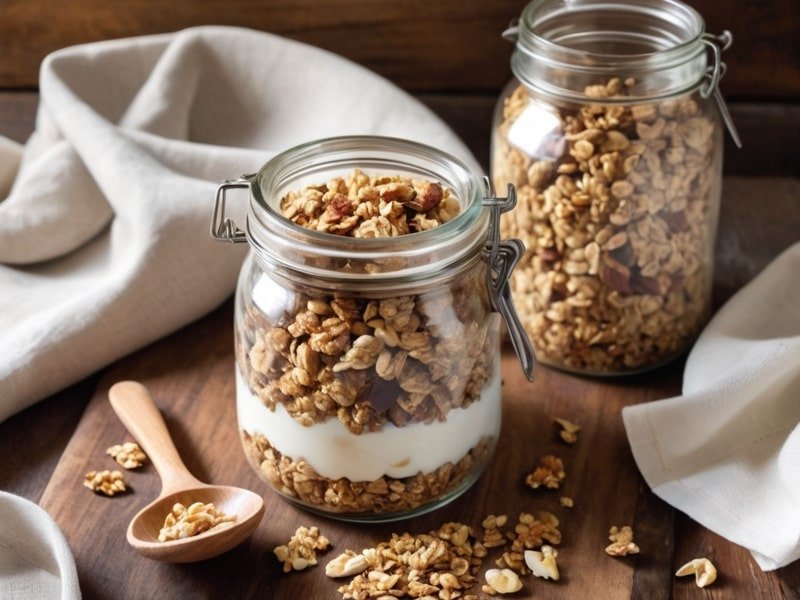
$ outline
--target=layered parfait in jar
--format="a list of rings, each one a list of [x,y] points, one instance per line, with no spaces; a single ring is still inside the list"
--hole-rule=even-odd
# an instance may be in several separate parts
[[[384,285],[358,291],[285,276],[261,262],[257,253],[250,253],[240,277],[236,309],[237,396],[239,427],[248,459],[261,477],[286,498],[312,510],[352,520],[387,520],[431,510],[462,493],[479,476],[492,454],[500,427],[501,403],[499,352],[499,316],[493,312],[486,284],[486,266],[479,253],[434,280],[400,288]],[[285,193],[277,206],[282,217],[295,225],[332,236],[351,236],[354,245],[365,239],[390,238],[412,239],[459,217],[464,205],[450,188],[440,182],[403,175],[368,174],[357,169],[344,176]],[[362,270],[362,281],[370,278],[370,264],[343,261],[334,268],[342,274]],[[322,255],[317,266],[331,267]]]

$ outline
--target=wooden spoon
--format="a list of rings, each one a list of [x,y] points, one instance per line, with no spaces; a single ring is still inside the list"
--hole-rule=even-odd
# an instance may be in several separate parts
[[[157,499],[140,510],[130,523],[126,533],[129,544],[146,557],[160,561],[182,563],[204,560],[220,554],[238,545],[251,535],[259,523],[264,513],[264,504],[261,496],[248,490],[230,486],[213,486],[201,482],[191,475],[179,456],[160,413],[146,388],[138,382],[124,381],[113,385],[109,391],[110,402],[116,414],[146,452],[158,472],[162,482],[161,492]],[[167,516],[178,501],[186,507],[195,502],[212,503],[225,514],[235,514],[237,518],[234,524],[191,537],[161,543],[157,538]]]

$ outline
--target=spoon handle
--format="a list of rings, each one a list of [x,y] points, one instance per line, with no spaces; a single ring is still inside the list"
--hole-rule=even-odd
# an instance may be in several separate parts
[[[146,387],[140,383],[133,381],[123,381],[115,384],[109,389],[109,400],[114,411],[128,430],[138,441],[157,470],[162,481],[162,496],[172,491],[187,487],[202,485],[188,470],[181,459],[172,440],[162,416]]]

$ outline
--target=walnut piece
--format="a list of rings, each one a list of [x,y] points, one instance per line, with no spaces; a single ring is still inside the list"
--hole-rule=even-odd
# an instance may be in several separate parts
[[[638,554],[640,550],[638,546],[633,541],[633,532],[631,526],[624,526],[620,528],[616,526],[612,526],[609,531],[609,540],[613,542],[605,548],[606,553],[612,556],[625,556],[629,554]]]
[[[180,503],[174,504],[171,512],[166,516],[164,524],[160,530],[158,538],[161,543],[195,536],[205,532],[231,526],[236,520],[236,515],[229,515],[217,509],[213,503],[194,502],[187,507]]]
[[[293,570],[298,571],[317,564],[317,550],[326,550],[330,545],[329,540],[321,534],[317,527],[307,527],[301,526],[295,532],[287,544],[275,547],[273,552],[279,562],[283,562],[283,571],[287,573]]]
[[[685,564],[676,571],[675,575],[679,577],[695,574],[695,582],[698,587],[703,588],[713,583],[717,578],[717,570],[708,558],[698,558],[690,561]]]
[[[566,496],[562,496],[559,500],[560,506],[567,508],[572,508],[574,505],[573,499],[570,497]]]
[[[86,487],[97,493],[102,493],[110,497],[126,491],[126,487],[122,473],[118,471],[101,470],[103,471],[91,471],[86,474],[83,484]]]
[[[549,545],[543,545],[540,551],[530,550],[525,550],[524,555],[525,563],[535,577],[556,580],[560,577],[556,561],[556,557],[558,556],[558,552]]]
[[[549,489],[558,489],[561,483],[565,478],[566,474],[562,460],[554,455],[546,455],[541,458],[538,467],[531,473],[526,476],[525,483],[534,490],[543,486]]]
[[[140,467],[147,458],[145,454],[136,442],[126,442],[120,445],[115,445],[108,448],[105,452],[117,461],[116,462],[126,469],[132,469]]]
[[[509,569],[488,569],[485,574],[486,582],[492,591],[502,594],[509,594],[514,593],[522,589],[522,582],[516,572]]]

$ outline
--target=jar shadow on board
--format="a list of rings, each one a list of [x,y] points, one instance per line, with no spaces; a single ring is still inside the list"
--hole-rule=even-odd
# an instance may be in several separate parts
[[[495,113],[492,137],[491,167],[494,186],[516,185],[518,206],[502,218],[502,234],[522,239],[527,250],[512,278],[512,293],[523,324],[541,361],[569,371],[598,375],[635,373],[659,366],[686,351],[710,316],[714,245],[721,191],[723,119],[738,145],[738,137],[717,85],[726,68],[719,57],[732,40],[728,31],[717,37],[705,33],[703,18],[690,7],[674,0],[635,0],[605,3],[587,1],[535,0],[525,8],[519,21],[503,35],[517,42],[511,61],[514,77],[501,94]]]
[[[522,250],[516,241],[499,241],[499,212],[512,206],[514,199],[495,198],[486,185],[459,160],[431,147],[389,138],[353,137],[324,140],[292,149],[268,162],[258,173],[219,187],[211,233],[219,239],[249,242],[251,250],[241,270],[234,307],[238,425],[248,460],[261,478],[286,499],[309,510],[349,521],[388,521],[431,511],[460,495],[476,480],[492,456],[500,429],[501,406],[499,336],[501,314],[520,337],[508,290],[508,276]],[[245,233],[224,217],[225,190],[245,186],[251,192]],[[528,376],[534,360],[528,344],[519,347]]]

